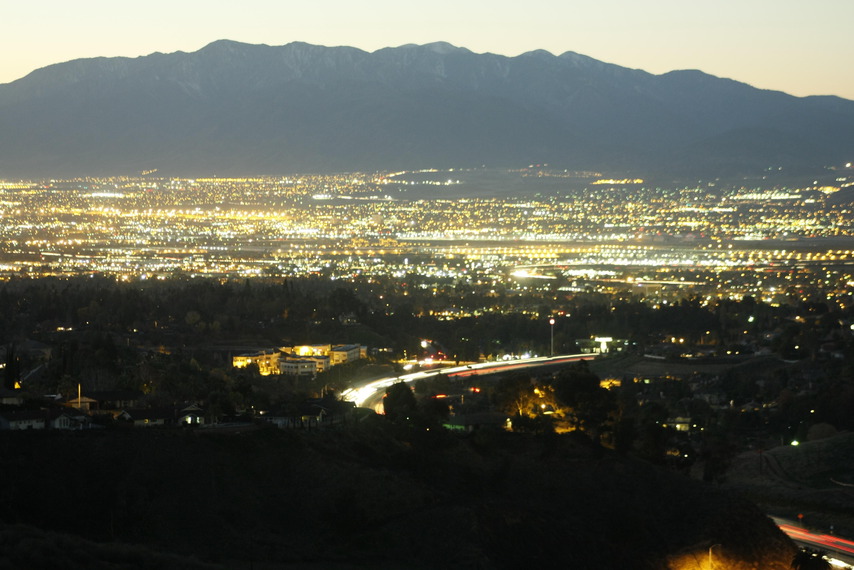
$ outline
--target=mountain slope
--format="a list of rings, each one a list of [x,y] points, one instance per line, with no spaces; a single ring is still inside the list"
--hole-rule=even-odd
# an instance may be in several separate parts
[[[386,48],[372,53],[345,47],[330,48],[299,43],[276,47],[217,41],[194,53],[154,54],[138,58],[99,58],[73,61],[44,68],[0,88],[0,176],[128,173],[153,168],[172,174],[271,174],[288,172],[489,165],[518,166],[534,161],[572,168],[635,168],[669,171],[686,164],[696,169],[753,169],[771,164],[814,167],[849,159],[854,152],[854,102],[831,97],[798,98],[687,70],[658,76],[605,63],[571,52],[556,56],[538,50],[515,57],[475,53],[443,43]]]

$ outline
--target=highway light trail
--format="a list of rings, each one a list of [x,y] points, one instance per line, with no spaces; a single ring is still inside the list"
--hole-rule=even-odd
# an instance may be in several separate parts
[[[360,387],[354,387],[343,392],[342,399],[353,402],[360,408],[369,400],[377,397],[377,392],[383,391],[394,383],[401,382],[407,383],[417,380],[433,378],[439,375],[458,378],[549,365],[554,365],[586,360],[591,360],[596,357],[590,353],[549,357],[539,357],[508,361],[488,362],[452,367],[427,370],[372,381]]]
[[[825,548],[831,549],[849,554],[854,556],[854,542],[833,535],[812,533],[796,526],[785,524],[779,524],[780,528],[791,538],[798,541],[813,544]]]
[[[818,533],[813,533],[798,526],[784,522],[775,519],[780,529],[788,535],[791,539],[797,543],[818,548],[832,554],[836,554],[841,555],[846,558],[854,556],[854,541],[849,540],[833,535]],[[834,558],[830,556],[825,556],[831,565],[838,568],[853,568],[849,560],[845,561]]]

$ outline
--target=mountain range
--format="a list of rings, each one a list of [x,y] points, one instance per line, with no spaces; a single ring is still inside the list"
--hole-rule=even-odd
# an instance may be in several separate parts
[[[39,69],[14,82],[0,85],[0,178],[129,174],[154,168],[167,175],[235,175],[486,166],[516,167],[542,162],[560,168],[709,175],[758,172],[765,168],[818,169],[854,158],[854,101],[828,96],[800,98],[691,70],[656,75],[615,65],[570,52],[558,56],[537,50],[514,57],[476,53],[444,43],[386,48],[371,53],[349,47],[325,47],[296,42],[281,46],[254,45],[221,40],[192,53],[156,53],[142,57],[80,59]]]

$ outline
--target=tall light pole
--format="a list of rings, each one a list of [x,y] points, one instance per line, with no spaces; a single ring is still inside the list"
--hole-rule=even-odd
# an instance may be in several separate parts
[[[555,321],[554,317],[549,319],[550,329],[550,356],[554,356],[554,327]]]
[[[709,547],[708,555],[709,569],[709,570],[713,570],[713,567],[712,552],[715,547],[719,547],[723,545],[719,544],[714,544]]]

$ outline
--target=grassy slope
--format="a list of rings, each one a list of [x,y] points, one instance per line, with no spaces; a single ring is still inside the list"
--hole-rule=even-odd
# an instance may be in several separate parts
[[[740,491],[765,507],[773,514],[793,519],[800,513],[805,514],[805,521],[808,525],[827,530],[832,523],[839,533],[848,536],[854,536],[854,487],[834,483],[833,479],[843,483],[851,483],[854,476],[854,433],[843,433],[830,438],[802,443],[798,446],[785,445],[763,452],[762,467],[760,472],[760,456],[756,450],[742,454],[734,462],[728,473],[729,486]]]

